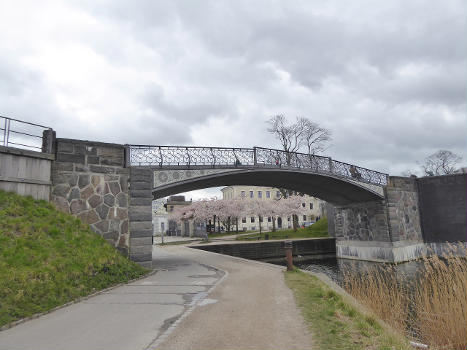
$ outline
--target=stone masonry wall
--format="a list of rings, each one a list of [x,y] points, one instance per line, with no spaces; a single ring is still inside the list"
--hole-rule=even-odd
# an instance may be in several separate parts
[[[416,180],[412,178],[398,177],[390,177],[388,184],[385,189],[385,194],[387,201],[390,233],[393,242],[400,241],[423,242],[421,228],[419,202]]]
[[[383,200],[361,203],[357,203],[345,206],[334,206],[334,218],[335,236],[337,240],[356,241],[372,241],[389,242],[390,240],[386,210],[386,202]]]
[[[60,210],[74,215],[89,225],[96,232],[100,234],[110,243],[125,254],[129,254],[129,217],[128,213],[129,199],[128,194],[129,168],[125,168],[125,148],[121,145],[66,139],[56,139],[56,160],[52,166],[52,193],[51,200]]]

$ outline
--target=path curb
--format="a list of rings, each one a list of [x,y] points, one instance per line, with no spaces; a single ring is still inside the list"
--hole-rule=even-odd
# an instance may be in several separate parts
[[[155,269],[144,275],[134,279],[111,286],[93,293],[86,296],[80,297],[61,305],[55,307],[49,310],[39,313],[33,315],[16,321],[11,322],[1,327],[0,328],[0,332],[9,329],[13,327],[31,320],[36,319],[40,317],[48,314],[52,312],[72,305],[91,298],[92,297],[102,294],[119,287],[145,278],[154,275],[159,271]]]

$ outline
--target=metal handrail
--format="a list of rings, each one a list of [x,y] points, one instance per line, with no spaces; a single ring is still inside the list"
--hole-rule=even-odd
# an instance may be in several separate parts
[[[13,147],[31,149],[35,149],[42,150],[42,145],[38,146],[33,144],[29,144],[28,140],[29,141],[38,139],[42,140],[43,138],[42,132],[45,130],[52,130],[52,128],[35,123],[20,120],[15,118],[0,116],[0,120],[3,120],[3,123],[0,123],[3,127],[0,126],[0,132],[3,136],[3,139],[0,140],[0,145],[7,147]],[[39,128],[41,129],[41,135],[35,134],[29,130],[24,130],[25,126],[29,126],[33,127],[33,131]],[[12,129],[12,122],[20,124],[14,127],[17,129]],[[14,134],[15,135],[19,136],[18,139],[12,139]],[[25,139],[27,143],[25,143]]]
[[[328,157],[297,152],[289,152],[282,150],[261,147],[247,148],[232,147],[174,146],[128,145],[130,166],[148,166],[160,168],[174,168],[181,169],[204,168],[287,168],[298,169],[315,173],[335,176],[359,182],[363,182],[381,186],[387,185],[388,174],[383,173],[347,163],[334,160]]]

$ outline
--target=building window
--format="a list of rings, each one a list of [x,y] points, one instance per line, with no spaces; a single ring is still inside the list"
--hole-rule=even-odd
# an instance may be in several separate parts
[[[256,230],[256,228],[257,227],[253,226],[252,225],[251,230],[255,231],[253,230]]]
[[[242,223],[246,223],[246,217],[243,217],[242,219]]]
[[[302,203],[302,207],[305,208],[306,204],[307,203]]]
[[[262,198],[262,191],[258,191],[258,198]]]
[[[272,219],[269,215],[268,220],[269,224],[272,220]]]
[[[250,220],[251,223],[254,223],[255,221],[255,217],[251,217]]]
[[[254,198],[254,191],[250,191],[250,198]]]
[[[244,198],[245,198],[246,194],[245,191],[241,191],[241,197]]]
[[[281,196],[280,191],[276,191],[276,197],[279,198]]]
[[[287,218],[287,221],[289,221],[289,223],[291,219],[289,215]]]
[[[306,219],[306,215],[303,215],[303,221],[306,221],[307,217]]]
[[[312,211],[313,207],[313,203],[310,203],[310,208]]]
[[[266,198],[270,198],[270,191],[266,191]]]

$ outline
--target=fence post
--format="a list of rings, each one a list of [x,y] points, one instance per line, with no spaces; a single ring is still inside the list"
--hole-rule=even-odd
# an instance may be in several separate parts
[[[257,151],[256,146],[253,147],[254,157],[254,166],[257,166]]]
[[[130,148],[131,146],[127,144],[125,144],[124,147],[124,156],[125,160],[124,167],[126,168],[130,166]]]
[[[55,154],[56,148],[56,133],[53,129],[48,129],[43,131],[42,142],[42,152],[51,154]]]
[[[8,147],[9,132],[10,126],[10,119],[5,117],[4,127],[4,131],[3,146]]]
[[[286,256],[287,268],[288,271],[292,271],[294,269],[293,266],[293,253],[292,255],[293,244],[291,240],[286,240],[284,243],[284,247]]]

